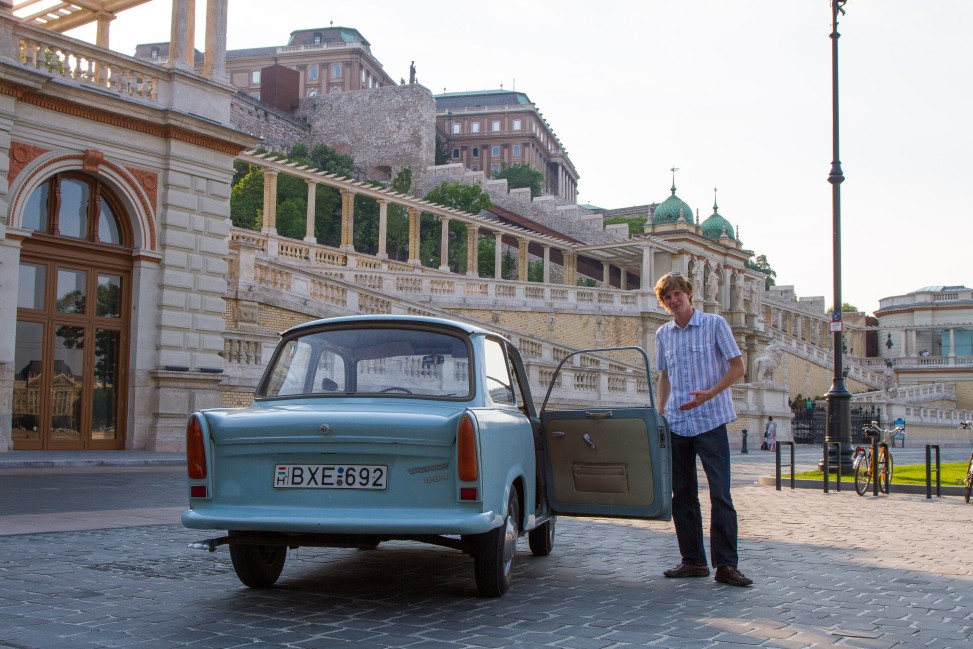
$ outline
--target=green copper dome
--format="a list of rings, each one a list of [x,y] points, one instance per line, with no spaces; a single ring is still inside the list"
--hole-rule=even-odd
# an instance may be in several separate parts
[[[693,223],[693,210],[682,200],[676,194],[676,189],[674,183],[671,189],[672,195],[663,202],[657,206],[652,216],[652,222],[657,225],[682,221]]]
[[[733,226],[723,216],[718,213],[718,206],[714,196],[713,213],[700,225],[703,235],[708,238],[717,239],[727,235],[731,240],[735,239]]]
[[[715,211],[706,220],[702,222],[701,227],[703,231],[703,235],[708,238],[717,239],[722,238],[725,227],[725,235],[731,239],[735,239],[733,226],[725,218]]]

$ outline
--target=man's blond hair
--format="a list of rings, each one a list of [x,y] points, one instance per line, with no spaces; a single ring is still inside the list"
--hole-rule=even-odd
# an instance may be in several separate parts
[[[670,272],[660,278],[654,288],[659,304],[665,307],[663,296],[670,291],[678,289],[685,293],[692,301],[693,291],[693,284],[684,276],[678,272]]]

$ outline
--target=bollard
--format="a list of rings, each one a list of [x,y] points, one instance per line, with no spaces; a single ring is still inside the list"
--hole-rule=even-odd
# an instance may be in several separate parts
[[[926,499],[931,499],[932,495],[931,472],[932,472],[931,463],[931,449],[935,449],[935,455],[936,459],[935,463],[936,483],[936,496],[941,498],[940,469],[940,449],[939,445],[927,444],[925,448],[926,472]]]
[[[741,454],[748,454],[748,441],[747,443],[748,435],[748,430],[743,428],[742,433],[742,443]]]
[[[790,445],[790,488],[795,490],[795,449],[793,441],[782,441],[777,442],[776,455],[776,490],[781,491],[781,445]]]
[[[829,453],[832,446],[835,448],[836,468],[836,474],[837,480],[836,487],[836,491],[841,492],[841,486],[842,469],[841,462],[841,444],[838,442],[831,442],[825,441],[823,444],[823,489],[824,493],[829,493],[829,478],[830,460]]]

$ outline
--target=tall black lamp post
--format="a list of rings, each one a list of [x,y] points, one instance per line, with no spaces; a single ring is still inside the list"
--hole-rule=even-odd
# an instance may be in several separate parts
[[[826,395],[827,413],[826,442],[839,444],[840,449],[837,456],[829,455],[829,464],[841,464],[843,469],[851,466],[851,416],[850,407],[851,395],[845,384],[845,378],[842,366],[843,333],[841,285],[840,186],[844,180],[839,153],[838,44],[838,14],[844,15],[845,0],[831,0],[832,16],[832,31],[830,35],[832,46],[832,102],[833,124],[833,158],[828,181],[832,186],[833,220],[833,281],[834,297],[831,326],[833,337],[834,373],[831,388]]]

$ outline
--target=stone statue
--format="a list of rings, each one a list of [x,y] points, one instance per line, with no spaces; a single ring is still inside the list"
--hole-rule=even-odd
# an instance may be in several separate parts
[[[413,60],[410,64],[410,69],[409,84],[416,84],[416,69]]]
[[[781,362],[783,351],[779,343],[773,340],[767,347],[762,355],[757,357],[754,362],[754,366],[756,375],[756,382],[761,382],[772,383],[774,374],[778,368]]]
[[[692,273],[693,292],[696,300],[703,298],[703,270],[701,265],[697,264]]]
[[[888,398],[895,398],[897,395],[897,377],[892,365],[887,363],[884,371],[883,382],[885,394]]]
[[[711,272],[707,285],[706,292],[706,299],[711,302],[718,302],[719,279],[715,272]]]

